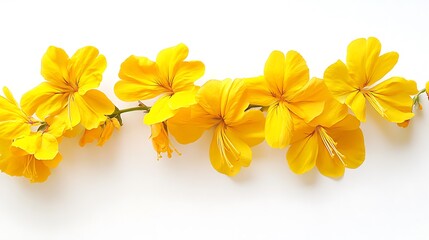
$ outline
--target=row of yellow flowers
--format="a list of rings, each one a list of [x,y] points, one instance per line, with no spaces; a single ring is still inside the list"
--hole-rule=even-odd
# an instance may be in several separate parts
[[[237,174],[241,168],[249,166],[252,159],[251,147],[266,141],[270,147],[282,149],[288,147],[286,158],[291,170],[299,174],[304,173],[315,167],[325,176],[334,177],[342,176],[346,168],[358,168],[365,159],[364,138],[359,124],[365,120],[366,104],[370,104],[383,118],[405,128],[413,116],[414,106],[420,106],[419,97],[425,90],[418,91],[416,82],[397,77],[381,80],[397,63],[398,55],[395,51],[380,55],[381,44],[375,37],[356,39],[348,45],[346,62],[338,61],[327,68],[322,78],[310,78],[309,70],[303,57],[296,51],[287,52],[273,51],[269,56],[260,76],[236,79],[210,80],[200,87],[193,83],[204,75],[205,67],[201,61],[185,61],[189,50],[183,43],[160,51],[155,61],[132,55],[122,63],[119,74],[119,80],[114,87],[116,96],[123,101],[136,102],[135,108],[118,109],[104,93],[98,90],[107,61],[95,47],[85,47],[80,49],[70,58],[62,48],[49,47],[42,59],[41,73],[45,81],[23,95],[19,104],[7,88],[3,88],[4,96],[0,96],[0,168],[6,175],[27,177],[31,182],[44,182],[62,159],[58,146],[62,138],[80,136],[80,146],[96,141],[100,147],[109,139],[114,131],[122,126],[122,114],[132,111],[142,111],[146,113],[143,122],[152,128],[151,140],[159,159],[163,153],[170,157],[175,153],[180,154],[171,144],[170,135],[183,145],[196,141],[205,130],[213,129],[213,135],[209,150],[211,164],[218,172],[231,176]],[[153,106],[146,106],[144,100],[157,99]]]

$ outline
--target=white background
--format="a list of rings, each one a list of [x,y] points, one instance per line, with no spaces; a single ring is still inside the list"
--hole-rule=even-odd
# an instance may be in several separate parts
[[[244,168],[234,179],[218,174],[210,165],[208,151],[211,134],[207,133],[197,142],[186,146],[175,144],[183,155],[158,161],[149,141],[150,129],[143,125],[141,112],[124,115],[124,127],[102,148],[91,145],[84,148],[78,147],[76,139],[65,139],[60,149],[65,159],[44,184],[30,184],[27,180],[0,174],[0,239],[275,239],[429,239],[429,166],[427,147],[429,108],[427,99],[422,97],[424,110],[417,113],[409,128],[403,129],[384,121],[371,110],[366,124],[362,124],[366,142],[367,155],[364,164],[356,170],[348,170],[342,179],[334,180],[321,176],[316,170],[304,175],[295,175],[288,168],[285,158],[286,149],[272,150],[264,143],[254,148],[254,157],[250,168]],[[261,75],[267,57],[272,50],[298,50],[308,62],[312,76],[322,77],[324,69],[338,59],[345,59],[347,43],[359,37],[377,36],[383,44],[382,52],[397,51],[401,55],[398,64],[388,76],[397,75],[416,80],[420,90],[429,78],[429,22],[428,5],[423,1],[231,1],[141,1],[137,2],[41,1],[22,1],[2,0],[0,4],[0,84],[8,86],[17,98],[43,80],[40,74],[40,60],[49,45],[63,47],[69,54],[86,45],[95,45],[106,57],[109,64],[100,87],[121,108],[136,105],[119,101],[112,93],[121,62],[133,53],[155,59],[158,50],[183,42],[190,47],[189,59],[202,60],[206,65],[206,72],[199,84],[208,80]]]

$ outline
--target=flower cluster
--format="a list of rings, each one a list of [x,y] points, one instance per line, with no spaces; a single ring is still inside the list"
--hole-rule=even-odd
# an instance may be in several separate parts
[[[149,126],[152,132],[150,138],[159,160],[164,153],[170,158],[174,153],[181,154],[172,144],[171,136],[180,144],[188,144],[198,140],[205,131],[211,130],[213,136],[208,150],[212,166],[219,172],[231,176],[237,174],[242,167],[248,167],[252,160],[252,147],[264,141],[272,148],[287,149],[286,160],[293,173],[302,174],[316,167],[322,174],[329,177],[341,177],[347,168],[358,168],[365,159],[364,137],[359,125],[366,120],[366,107],[368,102],[384,119],[406,128],[414,115],[413,111],[416,106],[420,107],[419,96],[424,93],[429,94],[429,81],[424,90],[418,91],[416,82],[402,77],[393,77],[381,80],[398,62],[398,53],[390,52],[380,55],[382,45],[375,37],[357,39],[348,44],[346,62],[340,60],[328,67],[322,78],[310,78],[309,69],[303,57],[296,51],[283,52],[274,51],[270,54],[260,75],[221,80],[209,80],[200,87],[194,83],[204,75],[205,67],[201,61],[187,61],[188,49],[183,43],[160,51],[154,62],[146,57],[130,56],[121,65],[118,82],[114,85],[114,92],[120,100],[137,103],[135,107],[119,110],[104,93],[98,90],[107,61],[95,47],[85,47],[80,49],[70,58],[62,48],[49,47],[42,59],[41,73],[45,81],[23,95],[19,104],[7,88],[3,88],[4,96],[0,96],[0,170],[9,175],[26,177],[32,182],[44,182],[62,158],[58,148],[62,138],[80,136],[80,146],[96,141],[100,147],[123,125],[121,114],[132,111],[145,111],[143,123]],[[155,101],[152,106],[147,106],[147,100]]]

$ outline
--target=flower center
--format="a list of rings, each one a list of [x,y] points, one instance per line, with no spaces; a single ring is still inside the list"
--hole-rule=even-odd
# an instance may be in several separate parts
[[[317,126],[316,129],[316,131],[319,135],[325,147],[329,153],[332,158],[336,156],[338,157],[338,158],[344,166],[348,166],[347,165],[344,161],[345,156],[337,149],[337,142],[334,141],[329,135],[325,129],[321,126]]]
[[[386,117],[386,112],[387,110],[382,106],[374,95],[370,90],[366,89],[361,89],[360,91],[368,101],[382,117]]]

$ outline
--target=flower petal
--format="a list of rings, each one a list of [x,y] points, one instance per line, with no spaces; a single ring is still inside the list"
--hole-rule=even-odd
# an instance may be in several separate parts
[[[196,95],[198,91],[198,88],[194,87],[194,88],[188,91],[177,92],[172,95],[169,100],[168,105],[171,109],[176,110],[180,108],[187,107],[196,104]]]
[[[330,97],[329,91],[327,89],[322,79],[313,78],[303,89],[299,91],[293,99],[291,99],[287,105],[290,111],[307,122],[311,121],[311,120],[322,113],[326,99]]]
[[[59,87],[63,87],[69,84],[69,75],[67,67],[69,59],[69,57],[63,49],[52,46],[50,46],[42,58],[41,73],[44,78],[49,82],[55,86]]]
[[[372,106],[386,119],[392,122],[401,123],[413,117],[412,109],[413,101],[410,96],[418,93],[416,82],[402,78],[398,77],[393,77],[379,84],[372,88],[370,94],[374,97],[374,101],[369,101]]]
[[[220,120],[214,122],[210,115],[196,115],[194,112],[192,117],[191,108],[182,108],[171,118],[167,122],[168,131],[179,143],[183,144],[187,144],[196,141],[202,134],[205,130],[211,127]],[[201,108],[198,106],[193,108]]]
[[[184,62],[178,63],[176,71],[174,77],[174,79],[171,79],[172,83],[172,88],[175,93],[182,91],[187,91],[191,90],[194,86],[194,82],[202,76],[203,76],[205,71],[205,67],[203,63],[200,61],[190,61],[188,62]]]
[[[81,96],[78,94],[74,94],[74,101],[76,104],[76,108],[78,108],[78,112],[80,113],[81,123],[86,129],[92,129],[97,127],[106,120],[106,115],[112,114],[116,108],[111,101],[107,97],[103,92],[93,89],[88,91],[87,91],[85,95]],[[72,109],[71,112],[76,111]]]
[[[167,48],[160,51],[156,59],[156,62],[159,68],[160,80],[162,81],[162,85],[171,85],[178,69],[180,65],[188,55],[188,48],[185,44],[181,43],[173,47]]]
[[[52,160],[58,153],[58,144],[57,140],[53,135],[44,133],[46,134],[39,135],[40,141],[40,145],[34,155],[35,158],[39,160]]]
[[[273,105],[269,107],[265,124],[265,135],[268,145],[274,148],[284,148],[289,144],[292,137],[293,128],[293,124],[292,117],[290,113],[288,108],[282,103],[278,103],[280,104]]]
[[[349,95],[348,96],[345,103],[346,103],[353,112],[359,121],[364,122],[366,121],[366,111],[365,113],[366,107],[366,101],[364,96],[361,92],[357,91]]]
[[[330,177],[337,178],[343,176],[345,171],[345,167],[343,163],[339,160],[339,159],[335,154],[333,158],[325,147],[320,147],[317,158],[316,165],[320,173],[325,176]],[[319,146],[323,146],[323,142],[319,139]]]
[[[250,146],[254,146],[260,143],[264,140],[265,136],[264,127],[265,129],[265,119],[264,115],[261,111],[255,110],[250,110],[245,112],[244,117],[239,121],[229,126],[231,131],[248,145]]]
[[[337,148],[345,157],[343,160],[347,168],[356,168],[360,166],[364,162],[365,158],[365,152],[364,137],[360,128],[348,131],[341,130],[331,130],[330,133],[337,143],[338,143]]]
[[[347,49],[347,66],[351,77],[360,89],[368,85],[369,79],[367,74],[368,72],[372,73],[375,65],[380,54],[381,46],[380,42],[375,38],[370,37],[368,40],[363,38],[357,39],[350,43]]]
[[[393,69],[397,62],[399,57],[398,53],[394,52],[389,52],[380,56],[375,63],[374,62],[372,66],[367,66],[367,75],[369,80],[368,81],[367,86],[370,86],[374,84],[379,80],[385,76],[389,71]]]
[[[145,57],[139,57],[132,55],[125,60],[121,65],[119,76],[121,80],[116,83],[114,89],[115,93],[118,97],[120,99],[124,101],[133,101],[150,99],[168,91],[159,81],[159,74],[158,67],[155,62],[152,61]]]
[[[304,59],[298,52],[294,51],[289,51],[286,55],[284,66],[284,70],[283,91],[286,93],[287,97],[292,96],[297,92],[301,90],[307,84],[309,80],[309,70],[306,63]]]
[[[316,134],[312,134],[307,137],[292,144],[291,145],[286,155],[287,160],[290,168],[294,173],[298,174],[302,174],[310,170],[315,166],[318,153],[319,149],[319,144],[318,137]]]
[[[250,104],[262,106],[269,106],[275,103],[276,99],[277,98],[274,98],[269,89],[268,86],[267,82],[263,76],[260,77],[250,78],[248,78],[244,79],[245,83],[245,86],[248,98]]]
[[[213,138],[210,147],[210,160],[214,168],[219,172],[225,174],[229,176],[233,176],[237,174],[242,166],[245,167],[249,166],[251,161],[252,156],[252,152],[249,146],[232,132],[227,129],[224,129],[224,126],[220,125],[215,129]]]
[[[70,59],[68,66],[69,76],[69,81],[72,86],[78,89],[80,95],[85,94],[88,90],[93,89],[98,87],[102,79],[102,75],[106,67],[107,63],[105,58],[103,55],[99,55],[99,52],[97,48],[90,46],[89,46],[78,49],[76,52]]]
[[[327,87],[332,94],[334,98],[336,98],[340,103],[345,103],[347,97],[354,92],[356,92],[359,88],[358,84],[350,78],[347,67],[343,62],[339,60],[335,63],[331,65],[325,70],[324,75],[324,81]]]
[[[279,51],[273,51],[268,58],[265,64],[264,72],[264,76],[269,88],[270,92],[274,93],[277,96],[281,96],[284,92],[284,86],[283,86],[285,79],[284,75],[285,73],[285,57],[283,53]]]
[[[149,113],[146,114],[144,118],[144,123],[147,125],[151,125],[165,121],[170,118],[173,117],[177,110],[172,110],[169,106],[169,104],[170,96],[163,96],[157,100],[151,108]]]

